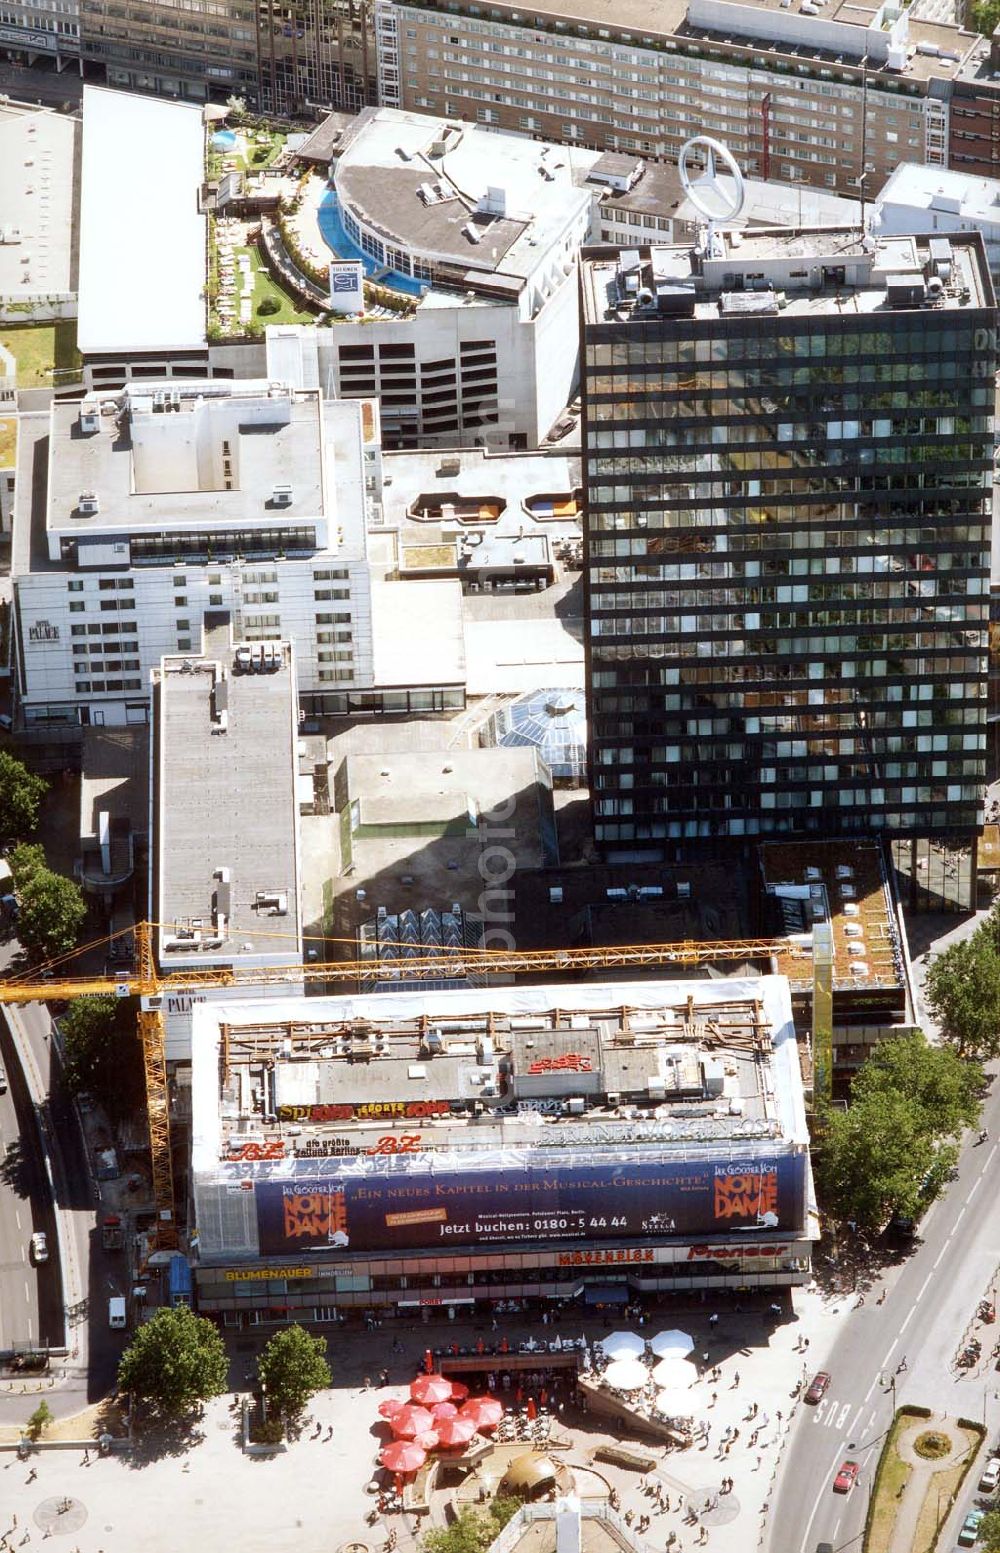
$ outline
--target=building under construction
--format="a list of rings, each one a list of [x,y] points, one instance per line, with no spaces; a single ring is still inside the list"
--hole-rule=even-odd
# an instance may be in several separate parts
[[[801,1071],[786,978],[650,981],[384,993],[373,996],[203,1003],[194,1008],[192,1192],[197,1225],[199,1307],[233,1325],[293,1319],[334,1320],[348,1311],[486,1305],[508,1300],[609,1305],[701,1289],[785,1288],[808,1281],[816,1228]]]

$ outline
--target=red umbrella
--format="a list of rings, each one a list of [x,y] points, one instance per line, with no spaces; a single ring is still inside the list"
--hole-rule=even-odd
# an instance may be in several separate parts
[[[390,1421],[394,1434],[398,1437],[413,1438],[430,1430],[433,1424],[433,1418],[428,1410],[406,1403],[392,1417]]]
[[[431,1409],[432,1415],[436,1424],[445,1419],[453,1418],[457,1416],[458,1410],[454,1402],[449,1401],[435,1404]]]
[[[451,1398],[455,1401],[460,1401],[466,1399],[469,1394],[469,1390],[468,1386],[461,1382],[456,1380],[451,1380]]]
[[[476,1432],[476,1425],[474,1420],[469,1417],[458,1416],[454,1418],[442,1420],[437,1427],[437,1432],[442,1446],[449,1447],[468,1444]]]
[[[388,1398],[378,1405],[378,1412],[380,1416],[386,1419],[390,1419],[401,1409],[404,1404],[398,1399]]]
[[[504,1408],[498,1400],[488,1397],[475,1397],[466,1402],[461,1411],[460,1416],[472,1419],[478,1430],[495,1427],[503,1416]]]
[[[409,1473],[417,1471],[426,1461],[426,1451],[411,1441],[395,1440],[384,1447],[380,1454],[380,1462],[392,1472]]]
[[[428,1374],[420,1376],[410,1384],[410,1397],[419,1404],[428,1406],[438,1403],[452,1400],[452,1383],[441,1374]]]
[[[417,1436],[414,1442],[423,1449],[428,1452],[436,1448],[440,1442],[439,1433],[435,1428],[421,1433]]]

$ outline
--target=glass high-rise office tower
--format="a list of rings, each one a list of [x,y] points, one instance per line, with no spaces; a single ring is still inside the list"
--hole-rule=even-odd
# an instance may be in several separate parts
[[[581,271],[586,511],[585,568],[591,783],[596,839],[606,850],[662,852],[672,844],[714,838],[857,836],[972,838],[981,820],[985,770],[988,604],[996,351],[995,298],[979,236],[877,238],[854,230],[706,234],[699,251],[663,247],[641,252],[585,251]]]

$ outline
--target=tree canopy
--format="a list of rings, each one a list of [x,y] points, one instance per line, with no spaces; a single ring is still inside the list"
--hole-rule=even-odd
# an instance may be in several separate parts
[[[227,1387],[228,1361],[222,1337],[210,1321],[195,1315],[187,1305],[159,1310],[139,1328],[119,1362],[118,1386],[169,1419],[181,1418],[198,1404],[219,1394]]]
[[[66,953],[74,947],[86,915],[86,908],[80,888],[71,880],[50,870],[46,864],[43,849],[37,845],[22,844],[15,848],[8,859],[18,900],[17,937],[31,959],[44,960]]]
[[[331,1384],[331,1372],[325,1357],[325,1341],[321,1338],[312,1336],[296,1324],[281,1329],[271,1337],[258,1362],[258,1373],[264,1385],[269,1402],[282,1413],[293,1417],[302,1411],[315,1392]]]
[[[977,1546],[981,1553],[1000,1553],[1000,1510],[992,1509],[986,1513],[979,1525]]]
[[[144,1078],[140,1044],[136,1030],[136,1009],[134,1000],[94,994],[74,1000],[60,1022],[63,1044],[63,1066],[68,1087],[74,1095],[87,1091],[97,1097],[113,1122],[126,1117],[143,1102]]]
[[[924,997],[940,1028],[943,1038],[952,1043],[960,1054],[987,1060],[1000,1054],[1000,950],[996,909],[970,937],[953,944],[939,954],[930,965],[925,978]]]
[[[976,31],[990,38],[1000,22],[1000,0],[973,0],[969,15],[971,25]]]
[[[460,1511],[452,1524],[445,1528],[436,1528],[425,1533],[421,1540],[424,1553],[484,1553],[512,1517],[521,1507],[520,1500],[511,1496],[496,1496],[483,1510],[469,1505]]]
[[[883,1041],[879,1044],[855,1078],[852,1090],[853,1102],[891,1089],[906,1098],[922,1128],[940,1136],[953,1135],[977,1122],[980,1109],[978,1093],[986,1078],[978,1062],[963,1060],[952,1048],[931,1046],[922,1035],[914,1034]]]
[[[12,838],[20,839],[34,831],[37,825],[40,803],[48,787],[45,780],[28,770],[23,763],[7,751],[0,751],[0,839]]]
[[[854,1220],[867,1231],[878,1231],[894,1213],[914,1217],[938,1194],[957,1158],[955,1139],[962,1128],[976,1122],[980,1110],[976,1093],[984,1078],[980,1067],[964,1060],[949,1047],[931,1047],[920,1034],[882,1041],[856,1077],[848,1109],[830,1108],[823,1113],[814,1146],[813,1160],[820,1200],[825,1211],[840,1220]]]

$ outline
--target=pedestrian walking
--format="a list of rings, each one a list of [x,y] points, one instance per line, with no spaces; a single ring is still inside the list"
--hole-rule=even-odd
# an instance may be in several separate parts
[[[763,1458],[762,1454],[758,1454],[756,1461],[756,1466],[755,1470],[759,1470],[762,1464]]]
[[[734,1374],[733,1389],[739,1388],[740,1383],[740,1374],[737,1370]]]
[[[709,1406],[714,1406],[717,1401],[717,1393],[712,1391]]]
[[[709,1318],[709,1325],[713,1328],[718,1325],[719,1317],[717,1313],[712,1313]]]

